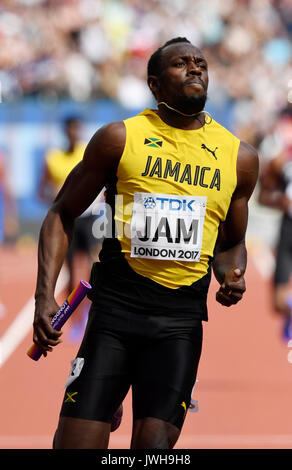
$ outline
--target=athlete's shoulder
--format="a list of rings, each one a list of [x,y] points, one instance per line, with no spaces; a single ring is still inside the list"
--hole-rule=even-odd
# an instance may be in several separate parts
[[[212,121],[210,123],[216,130],[222,133],[226,136],[228,136],[239,141],[238,137],[223,125],[217,121],[213,118],[212,117]],[[208,119],[207,117],[207,121],[208,123]]]
[[[244,141],[240,141],[239,149],[238,151],[237,166],[238,188],[246,188],[249,194],[251,194],[257,181],[259,172],[259,158],[257,150],[250,144]]]
[[[258,167],[259,163],[259,158],[257,150],[250,144],[244,141],[240,141],[240,143],[238,153],[238,162],[243,166],[254,167]]]
[[[123,121],[113,121],[102,126],[97,130],[88,143],[86,151],[92,150],[99,153],[105,153],[109,150],[113,148],[123,148],[125,143],[126,134],[125,125]]]
[[[100,127],[91,138],[86,148],[83,160],[85,165],[93,168],[98,168],[103,161],[103,166],[116,166],[123,152],[125,146],[126,136],[125,126],[123,121],[114,121]]]
[[[125,134],[125,126],[124,121],[113,121],[102,126],[96,131],[95,136],[99,138],[100,139],[110,139],[108,138],[121,139]]]

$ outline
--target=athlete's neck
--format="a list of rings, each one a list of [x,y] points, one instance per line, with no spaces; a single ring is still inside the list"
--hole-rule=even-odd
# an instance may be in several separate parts
[[[70,142],[67,147],[66,153],[69,154],[73,154],[76,147],[76,143],[72,143]]]
[[[158,102],[158,109],[157,113],[160,118],[167,124],[173,127],[180,128],[186,130],[195,130],[200,128],[204,126],[206,122],[205,114],[209,114],[203,110],[197,113],[189,114],[185,113],[169,105],[165,102],[161,101],[162,102]]]

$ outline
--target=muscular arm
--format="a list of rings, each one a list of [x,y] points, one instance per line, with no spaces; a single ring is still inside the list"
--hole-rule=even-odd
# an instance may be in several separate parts
[[[125,128],[122,121],[105,126],[96,132],[90,141],[85,151],[83,160],[71,171],[48,213],[41,227],[38,251],[38,270],[36,290],[35,294],[36,304],[34,323],[34,342],[40,346],[46,356],[46,351],[51,350],[51,346],[58,344],[60,333],[53,329],[50,324],[50,320],[58,308],[54,298],[54,293],[57,279],[64,261],[71,240],[75,218],[82,214],[92,203],[108,181],[115,175],[118,164],[124,148],[125,138]]]
[[[253,147],[246,143],[241,142],[238,155],[237,164],[237,186],[233,195],[227,216],[225,221],[219,228],[218,237],[215,250],[213,266],[213,270],[216,278],[221,285],[216,295],[217,301],[224,305],[229,306],[236,303],[240,300],[245,289],[244,275],[247,262],[247,256],[245,242],[245,235],[247,227],[248,217],[248,202],[253,191],[258,177],[258,158],[257,153]]]

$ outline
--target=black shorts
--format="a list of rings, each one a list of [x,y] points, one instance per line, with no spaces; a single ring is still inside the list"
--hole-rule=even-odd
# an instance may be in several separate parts
[[[292,269],[292,218],[284,216],[282,220],[277,248],[276,267],[274,277],[274,285],[284,284],[288,283],[291,275]]]
[[[90,311],[85,335],[77,355],[79,363],[85,362],[78,373],[71,372],[73,380],[66,389],[61,411],[61,416],[73,417],[106,422],[110,423],[114,413],[127,394],[130,387],[132,387],[133,420],[152,417],[170,422],[181,429],[191,398],[191,394],[196,378],[202,345],[202,324],[200,320],[189,322],[179,315],[156,315],[137,314],[126,312],[104,313],[97,310],[93,305]]]

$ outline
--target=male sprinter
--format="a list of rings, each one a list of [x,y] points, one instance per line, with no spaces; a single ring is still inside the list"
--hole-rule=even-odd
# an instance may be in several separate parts
[[[58,307],[54,299],[55,284],[68,248],[75,218],[90,205],[103,186],[107,185],[106,200],[112,211],[115,224],[103,244],[99,263],[94,264],[92,272],[92,305],[85,334],[68,380],[54,442],[54,448],[106,449],[108,445],[112,416],[132,386],[133,412],[132,449],[172,449],[179,436],[189,404],[201,353],[202,335],[202,321],[207,321],[206,301],[212,266],[220,286],[217,295],[217,301],[226,306],[236,304],[242,297],[245,287],[244,274],[246,266],[245,234],[248,216],[248,201],[253,191],[258,176],[258,158],[255,150],[235,137],[203,112],[207,96],[208,78],[207,63],[201,51],[184,38],[175,38],[160,48],[151,56],[148,66],[148,84],[158,102],[158,110],[146,109],[137,116],[121,122],[113,122],[99,129],[89,142],[82,161],[70,174],[43,223],[39,243],[39,264],[36,293],[36,307],[34,325],[34,341],[44,350],[44,355],[60,342],[60,334],[50,326],[50,319]]]

